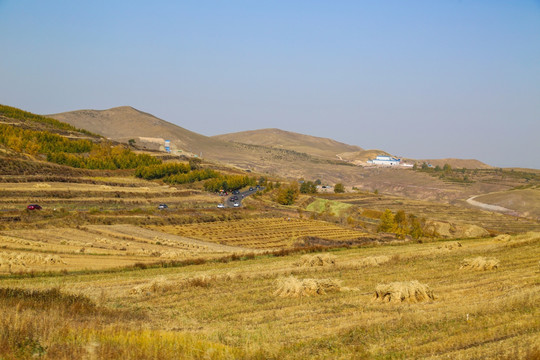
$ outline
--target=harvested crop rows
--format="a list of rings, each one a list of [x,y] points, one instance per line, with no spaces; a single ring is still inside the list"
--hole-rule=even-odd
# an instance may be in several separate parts
[[[147,344],[158,344],[164,331],[181,336],[196,336],[207,342],[227,346],[238,355],[229,358],[303,359],[316,357],[322,359],[381,358],[432,358],[436,359],[507,358],[532,358],[539,343],[539,307],[538,263],[540,234],[531,233],[518,236],[465,240],[460,246],[445,250],[439,249],[440,243],[430,243],[334,250],[322,266],[298,266],[305,256],[268,257],[264,256],[250,260],[123,272],[4,280],[4,285],[13,288],[47,289],[61,286],[62,293],[88,296],[109,310],[124,309],[128,312],[148,316],[133,320],[125,328],[125,315],[119,314],[112,325],[115,333],[108,337],[121,337],[126,330],[147,329],[140,346],[146,348]],[[66,342],[62,336],[78,340],[70,342],[81,348],[80,353],[86,355],[85,346],[94,343],[99,350],[107,346],[107,337],[96,338],[97,329],[87,338],[84,331],[75,324],[63,321],[56,325],[49,320],[57,313],[43,312],[44,328],[54,336],[40,336],[43,345],[52,348],[53,344]],[[480,257],[500,259],[500,268],[488,271],[469,271],[459,270],[462,259]],[[13,318],[33,320],[36,314],[24,309],[16,314],[14,307],[5,305],[1,310]],[[391,257],[391,261],[363,267],[364,260],[371,257],[381,259],[385,256]],[[180,358],[184,353],[171,351],[163,359]]]
[[[105,268],[133,264],[137,262],[153,262],[161,260],[180,260],[197,257],[212,257],[235,253],[242,253],[246,249],[197,240],[130,225],[90,225],[79,229],[69,228],[62,228],[0,231],[0,258],[4,258],[5,266],[0,266],[0,272],[48,271],[65,269],[70,270]],[[57,255],[61,261],[33,261],[32,259]],[[121,258],[121,262],[115,262],[114,258]],[[8,266],[10,261],[12,266]]]
[[[262,219],[249,219],[234,221],[193,224],[178,226],[171,226],[151,227],[153,228],[187,237],[236,246],[259,249],[266,249],[290,247],[302,239],[308,237],[312,237],[329,240],[340,241],[358,239],[369,235],[362,232],[321,221],[292,218],[264,218]]]

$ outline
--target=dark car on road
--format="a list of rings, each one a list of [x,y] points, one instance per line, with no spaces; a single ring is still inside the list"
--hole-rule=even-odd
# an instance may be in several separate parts
[[[31,204],[27,206],[27,209],[30,210],[40,210],[43,208],[40,205],[36,204]]]

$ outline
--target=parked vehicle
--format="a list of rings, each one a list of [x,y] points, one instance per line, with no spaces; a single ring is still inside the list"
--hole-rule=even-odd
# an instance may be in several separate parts
[[[168,208],[169,207],[165,204],[160,204],[158,207],[158,209],[163,210]]]
[[[219,208],[225,208],[225,205],[221,203],[216,206]]]
[[[241,205],[237,202],[236,202],[232,205],[235,207],[239,207]]]
[[[40,210],[43,208],[40,205],[36,204],[31,204],[27,206],[27,209],[30,210]]]

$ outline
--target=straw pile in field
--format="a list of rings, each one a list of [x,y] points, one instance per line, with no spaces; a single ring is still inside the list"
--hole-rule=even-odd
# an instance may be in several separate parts
[[[386,263],[390,261],[390,257],[382,255],[383,256],[371,256],[359,259],[358,265],[362,267],[377,266]]]
[[[38,183],[33,186],[36,188],[51,188],[51,185],[46,183]]]
[[[398,302],[396,303],[405,302],[419,302],[433,300],[435,299],[433,292],[427,285],[419,283],[418,281],[414,280],[415,281],[403,282],[395,282],[387,284],[380,284],[376,286],[374,300],[385,302]]]
[[[460,242],[454,242],[452,243],[446,243],[437,247],[439,249],[448,250],[452,250],[456,249],[463,246],[462,245]]]
[[[57,255],[46,255],[30,253],[6,252],[0,252],[0,265],[16,265],[20,266],[35,265],[44,265],[67,264]]]
[[[160,257],[168,259],[185,259],[188,253],[189,252],[183,251],[177,251],[169,250],[161,253]]]
[[[314,255],[303,255],[300,259],[295,265],[303,267],[310,267],[327,266],[336,264],[336,256],[329,254],[318,254]]]
[[[129,290],[129,293],[133,295],[149,295],[159,293],[165,293],[171,291],[175,291],[191,287],[209,287],[212,282],[216,282],[225,280],[227,281],[235,278],[228,273],[223,275],[210,275],[202,274],[189,278],[182,279],[174,281],[168,281],[165,277],[161,276],[155,278],[148,282],[141,284],[135,286]]]
[[[493,270],[499,268],[499,260],[493,258],[489,259],[482,257],[477,257],[472,259],[465,259],[462,261],[460,269],[471,270]]]
[[[496,241],[509,241],[511,240],[511,236],[508,234],[502,234],[497,236],[493,239]]]
[[[282,297],[295,297],[308,296],[323,295],[329,292],[337,292],[341,291],[340,281],[331,279],[298,279],[292,276],[285,278],[281,278],[277,280],[277,289],[274,293],[274,295]]]

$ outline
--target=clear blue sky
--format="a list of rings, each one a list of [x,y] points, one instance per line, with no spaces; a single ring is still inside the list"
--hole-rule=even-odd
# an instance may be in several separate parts
[[[540,0],[440,0],[410,1],[312,0],[127,1],[103,0],[0,0],[0,103],[43,114],[82,109],[101,109],[129,105],[201,134],[210,135],[272,127],[333,139],[367,148],[382,149],[399,156],[418,158],[476,158],[495,166],[518,166],[540,168]]]

